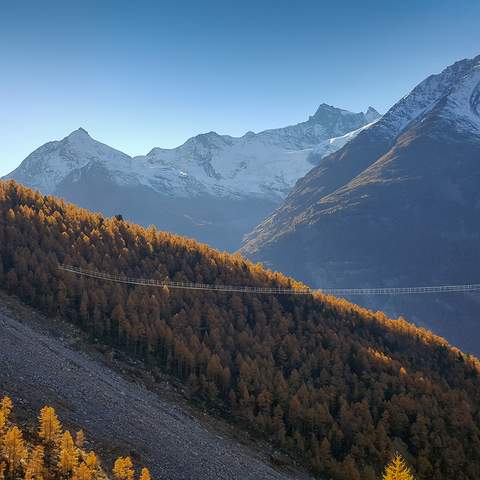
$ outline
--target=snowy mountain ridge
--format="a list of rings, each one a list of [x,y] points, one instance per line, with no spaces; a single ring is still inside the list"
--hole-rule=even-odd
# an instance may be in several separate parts
[[[310,155],[314,150],[317,157],[331,153],[355,136],[356,132],[378,118],[379,114],[371,107],[364,113],[354,113],[324,104],[306,121],[292,126],[264,131],[257,134],[250,132],[241,137],[233,137],[212,132],[198,135],[189,139],[181,146],[171,149],[154,148],[145,156],[131,157],[91,138],[82,127],[61,140],[47,143],[30,154],[17,169],[7,176],[47,194],[55,193],[58,186],[67,179],[74,182],[85,170],[95,165],[101,165],[118,185],[142,185],[169,196],[187,198],[204,195],[236,198],[245,196],[267,198],[278,202],[286,196],[297,180],[313,167]]]
[[[429,76],[399,101],[385,114],[377,125],[389,138],[394,139],[411,124],[434,109],[443,109],[442,116],[448,119],[459,129],[474,133],[480,133],[480,55],[472,59],[464,59],[449,66],[440,73]]]
[[[119,182],[123,177],[122,173],[129,171],[132,167],[132,157],[92,139],[86,130],[79,128],[60,141],[49,142],[40,147],[27,157],[18,168],[5,177],[14,179],[45,194],[53,194],[57,186],[68,176],[85,168],[90,164],[99,163],[106,165],[110,168],[115,168]]]
[[[155,148],[148,155],[134,158],[143,166],[144,177],[154,189],[163,189],[174,195],[185,197],[207,194],[228,197],[255,196],[267,198],[277,201],[284,199],[298,179],[309,171],[314,165],[310,159],[311,152],[336,136],[340,136],[357,130],[379,115],[371,106],[367,113],[354,113],[323,104],[307,121],[292,126],[264,131],[257,134],[250,132],[241,137],[233,137],[212,132],[193,137],[179,147],[172,149]],[[337,142],[333,141],[323,148],[325,155],[342,146]]]

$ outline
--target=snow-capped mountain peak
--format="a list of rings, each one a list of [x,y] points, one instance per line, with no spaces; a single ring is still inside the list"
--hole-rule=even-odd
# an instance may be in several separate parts
[[[267,130],[257,134],[250,132],[241,137],[221,135],[213,131],[192,137],[179,147],[171,149],[154,148],[146,155],[133,158],[93,139],[84,128],[79,128],[60,141],[51,142],[34,151],[9,177],[46,193],[54,193],[61,182],[78,180],[85,170],[97,166],[119,185],[141,185],[170,196],[188,198],[203,195],[209,195],[234,198],[255,196],[278,202],[285,197],[298,179],[314,167],[309,154],[316,148],[316,157],[333,152],[353,137],[348,134],[365,126],[373,118],[378,117],[378,113],[371,106],[366,113],[354,113],[325,104],[319,106],[314,115],[304,122],[282,128]]]
[[[325,104],[327,103],[323,103],[319,105],[319,106],[314,114],[315,115],[310,116],[310,119],[320,120],[321,121],[327,115],[336,115],[344,113],[352,113],[345,110],[337,108],[331,105]]]
[[[441,115],[452,123],[457,131],[465,131],[480,134],[480,55],[474,59],[472,68],[461,79],[458,83],[453,86],[446,99],[444,107]]]
[[[343,148],[329,156],[297,182],[283,205],[246,236],[240,252],[256,262],[264,262],[274,269],[297,277],[310,284],[366,287],[380,282],[384,285],[449,284],[473,281],[480,267],[480,257],[478,253],[480,191],[478,187],[478,161],[480,157],[480,57],[455,63],[438,74],[428,77],[397,103],[376,123],[366,128]],[[459,339],[478,351],[479,325],[471,320],[478,317],[478,304],[468,304],[464,298],[426,301],[406,300],[385,302],[372,296],[363,304],[369,308],[386,310],[390,314],[407,313],[430,328],[438,328],[440,333]],[[465,322],[463,326],[442,320],[440,304]]]
[[[203,194],[210,194],[230,197],[253,196],[265,197],[278,201],[285,197],[298,179],[310,170],[313,165],[309,155],[314,148],[334,137],[338,137],[369,124],[366,113],[352,113],[323,103],[307,121],[291,126],[263,131],[257,134],[250,132],[241,137],[233,137],[212,132],[198,135],[189,139],[182,145],[173,149],[154,148],[148,155],[134,158],[140,164],[147,165],[150,169],[149,184],[155,189],[160,188],[185,197]],[[334,142],[328,147],[328,152],[334,151],[341,146],[341,142]],[[379,114],[371,109],[368,117],[373,118]]]
[[[84,128],[79,128],[61,140],[49,142],[40,147],[29,155],[16,170],[9,174],[6,178],[12,178],[24,184],[36,189],[46,194],[54,193],[59,184],[69,175],[86,167],[90,164],[99,163],[114,171],[120,169],[127,169],[130,164],[131,158],[125,154],[93,139]]]
[[[277,207],[288,194],[298,179],[315,166],[310,154],[320,144],[325,146],[317,152],[316,158],[336,150],[352,138],[347,134],[368,124],[367,113],[354,113],[323,104],[309,120],[298,124],[256,133],[250,131],[241,137],[221,135],[213,131],[194,136],[175,149],[153,148],[147,155],[131,157],[92,138],[85,129],[79,128],[61,140],[47,143],[30,154],[17,169],[6,176],[46,194],[54,194],[80,205],[110,215],[121,213],[124,217],[142,224],[155,224],[160,228],[204,241],[219,248],[234,251],[239,247],[242,237]]]
[[[83,127],[80,127],[76,130],[75,130],[66,137],[65,138],[73,139],[78,138],[86,137],[91,138],[88,133]]]
[[[385,133],[391,138],[397,137],[403,130],[417,119],[428,113],[443,102],[445,109],[444,116],[452,115],[471,120],[463,123],[464,128],[468,123],[475,131],[478,127],[477,117],[469,102],[478,105],[478,95],[479,83],[478,74],[480,62],[480,55],[473,59],[466,59],[459,61],[444,69],[441,73],[429,76],[398,102],[384,115],[379,123]]]

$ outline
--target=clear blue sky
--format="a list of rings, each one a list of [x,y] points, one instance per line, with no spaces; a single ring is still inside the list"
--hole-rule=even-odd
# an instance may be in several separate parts
[[[193,135],[210,130],[233,135],[295,123],[303,120],[324,102],[356,111],[364,110],[370,104],[382,112],[426,76],[461,58],[472,57],[480,53],[480,2],[476,0],[383,0],[373,1],[269,0],[175,1],[109,0],[48,1],[0,0],[0,175],[9,172],[32,150],[49,140],[61,138],[82,125],[93,137],[130,154],[143,154],[155,146],[174,147]]]

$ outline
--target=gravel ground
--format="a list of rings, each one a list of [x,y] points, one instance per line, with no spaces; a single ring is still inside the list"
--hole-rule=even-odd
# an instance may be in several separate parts
[[[71,428],[81,426],[92,441],[92,447],[101,446],[107,457],[117,454],[130,454],[141,463],[150,467],[156,478],[176,480],[253,479],[305,479],[309,477],[300,472],[276,470],[268,462],[268,456],[257,447],[251,448],[240,443],[221,430],[215,431],[210,423],[194,416],[186,407],[162,398],[139,382],[133,382],[119,371],[110,368],[93,354],[77,350],[62,333],[54,334],[42,325],[42,318],[26,309],[5,304],[4,297],[0,297],[0,393],[5,392],[12,395],[15,404],[30,415],[42,405],[49,404],[55,406],[64,424]]]

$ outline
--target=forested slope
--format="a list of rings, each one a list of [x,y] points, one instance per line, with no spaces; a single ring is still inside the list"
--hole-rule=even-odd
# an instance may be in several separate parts
[[[394,321],[339,300],[318,296],[262,296],[131,287],[72,276],[57,270],[58,262],[125,275],[211,283],[296,286],[290,279],[245,262],[241,257],[223,254],[189,240],[91,213],[49,197],[44,197],[12,182],[0,183],[0,283],[4,289],[48,314],[61,316],[89,331],[92,339],[116,346],[185,380],[194,398],[201,398],[272,442],[303,457],[315,472],[327,474],[336,479],[375,479],[396,449],[409,458],[419,479],[443,478],[476,479],[480,476],[480,362],[449,346],[444,340],[401,320]]]
[[[118,456],[131,455],[136,464],[148,466],[154,478],[165,480],[308,480],[310,476],[288,464],[276,468],[268,463],[271,450],[262,443],[247,444],[251,436],[226,425],[222,419],[214,419],[196,407],[189,408],[180,388],[175,388],[176,382],[157,371],[144,371],[143,362],[130,359],[117,349],[104,355],[105,345],[87,345],[88,335],[80,333],[77,327],[56,318],[48,318],[4,293],[0,293],[0,393],[10,395],[15,404],[14,418],[19,425],[36,426],[38,412],[45,403],[54,406],[63,423],[72,431],[84,428],[89,446],[93,445],[108,470]],[[290,460],[283,456],[275,455],[276,460]]]

